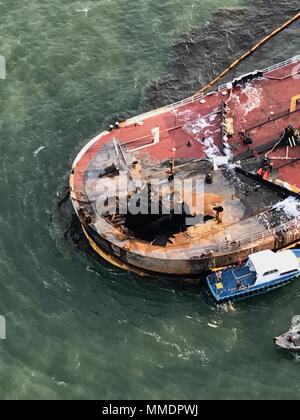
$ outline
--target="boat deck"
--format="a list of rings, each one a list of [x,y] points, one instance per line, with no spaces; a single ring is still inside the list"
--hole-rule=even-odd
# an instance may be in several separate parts
[[[230,300],[239,300],[257,294],[263,293],[266,291],[274,289],[288,283],[289,282],[298,278],[299,272],[290,272],[275,279],[256,285],[257,277],[256,273],[252,271],[246,266],[241,266],[243,267],[230,268],[221,272],[213,274],[207,277],[208,286],[213,295],[218,302],[224,302]],[[300,265],[300,250],[298,249],[291,250],[296,256]]]
[[[291,98],[300,94],[300,79],[296,62],[285,67],[264,75],[264,79],[252,81],[244,86],[237,86],[231,90],[227,89],[210,94],[201,100],[174,107],[170,106],[167,110],[157,113],[142,115],[135,118],[125,126],[99,137],[77,163],[76,167],[74,187],[78,192],[84,188],[83,176],[91,160],[105,144],[116,138],[131,150],[140,149],[138,154],[148,154],[161,161],[173,158],[172,148],[176,148],[176,159],[183,159],[210,158],[214,156],[222,156],[222,137],[221,133],[222,111],[222,103],[228,103],[228,117],[233,118],[233,124],[234,134],[228,139],[233,155],[239,155],[250,149],[243,142],[239,133],[243,130],[250,134],[254,142],[251,148],[255,149],[279,138],[286,127],[290,124],[296,127],[300,126],[300,106],[295,113],[289,114]],[[280,172],[285,181],[300,186],[300,181],[294,174],[294,165],[291,169],[286,166]],[[160,142],[154,145],[151,130],[156,127],[160,128]],[[292,151],[291,157],[300,159],[300,145]],[[287,163],[285,159],[285,149],[276,153],[283,158],[281,163]]]
[[[175,265],[180,274],[189,273],[189,264],[193,265],[192,271],[199,271],[218,264],[228,265],[235,261],[238,255],[246,258],[252,246],[258,250],[283,246],[289,241],[293,242],[298,238],[295,226],[288,227],[293,233],[283,241],[281,231],[287,229],[286,223],[294,220],[296,211],[288,214],[278,208],[272,211],[272,206],[279,205],[286,197],[268,187],[248,178],[242,179],[227,163],[233,159],[245,162],[248,157],[254,159],[258,169],[267,144],[276,144],[289,124],[298,129],[300,125],[300,106],[296,106],[295,112],[290,112],[292,99],[300,95],[299,56],[281,66],[262,72],[255,80],[230,83],[205,96],[198,95],[176,104],[135,117],[121,123],[120,127],[102,133],[90,142],[79,154],[74,162],[70,183],[72,200],[77,213],[84,224],[87,215],[92,221],[92,229],[105,239],[107,247],[111,250],[110,244],[114,245],[118,256],[125,250],[132,260],[132,265],[137,263],[156,272],[162,269],[169,273],[173,272]],[[136,159],[139,164],[140,172],[133,175],[145,182],[161,172],[167,176],[166,162],[175,161],[175,176],[204,180],[207,173],[199,163],[204,160],[220,167],[225,164],[226,168],[215,172],[213,184],[205,187],[204,207],[205,215],[214,219],[213,207],[219,202],[224,208],[222,223],[218,224],[213,220],[190,227],[171,236],[164,247],[145,241],[136,234],[108,221],[97,212],[96,202],[107,184],[127,175],[121,174],[115,178],[99,178],[99,171],[118,158],[114,154],[114,141],[121,145],[128,159],[132,162]],[[297,175],[300,163],[300,145],[292,148],[280,147],[268,151],[274,170],[270,177],[274,183],[282,182],[286,187],[296,192],[300,190],[300,179]],[[254,142],[250,145],[246,145],[241,133],[247,134]],[[155,136],[152,130],[159,130],[159,137]],[[208,260],[202,264],[199,259]]]
[[[218,297],[227,296],[238,291],[254,286],[256,279],[256,275],[252,272],[246,267],[238,267],[240,268],[230,269],[223,272],[220,278],[215,274],[209,277],[211,287],[214,292]]]

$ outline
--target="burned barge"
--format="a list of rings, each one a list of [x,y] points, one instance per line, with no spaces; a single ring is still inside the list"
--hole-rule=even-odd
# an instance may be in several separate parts
[[[116,266],[142,274],[157,274],[181,276],[199,275],[205,271],[234,264],[240,260],[244,260],[252,253],[268,249],[277,250],[291,246],[300,240],[300,103],[300,55],[288,61],[245,75],[206,94],[201,93],[175,104],[123,121],[119,121],[87,144],[74,161],[70,179],[71,200],[90,244],[97,253]]]

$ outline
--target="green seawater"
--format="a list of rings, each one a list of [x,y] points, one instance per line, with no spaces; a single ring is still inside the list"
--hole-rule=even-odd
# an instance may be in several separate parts
[[[148,106],[143,93],[152,82],[166,76],[170,50],[180,35],[204,24],[218,8],[248,6],[236,0],[117,0],[73,1],[69,0],[0,0],[0,54],[7,60],[7,79],[0,81],[0,314],[7,319],[7,339],[0,341],[0,399],[139,399],[300,398],[299,365],[295,359],[274,349],[272,338],[288,329],[292,315],[300,313],[300,286],[297,282],[281,290],[254,300],[230,306],[216,307],[208,297],[205,287],[173,287],[161,280],[142,279],[109,266],[93,256],[77,249],[72,242],[64,239],[64,232],[54,216],[57,210],[58,195],[66,183],[73,159],[86,142],[105,127],[106,122],[122,112],[132,116]],[[297,53],[298,44],[292,36],[283,52],[281,41],[276,42],[271,54],[272,60],[278,55],[288,58]],[[251,71],[253,60],[243,66]],[[231,27],[227,34],[230,40]]]

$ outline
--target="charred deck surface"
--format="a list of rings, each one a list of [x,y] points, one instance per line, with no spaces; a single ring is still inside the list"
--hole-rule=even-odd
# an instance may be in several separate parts
[[[169,261],[184,261],[179,271],[189,273],[188,261],[210,258],[210,266],[223,262],[233,262],[240,256],[252,249],[277,248],[287,243],[281,243],[281,232],[287,229],[292,231],[292,237],[286,241],[291,242],[299,236],[298,227],[293,225],[298,215],[298,203],[295,197],[289,197],[285,189],[274,189],[271,183],[265,183],[236,170],[227,163],[235,157],[247,171],[255,173],[260,166],[261,158],[267,153],[273,166],[270,181],[298,191],[300,181],[297,173],[300,162],[300,146],[298,141],[288,147],[278,142],[287,127],[292,126],[298,129],[300,125],[300,108],[296,106],[291,113],[292,99],[300,95],[299,60],[295,58],[292,63],[257,74],[251,78],[233,82],[206,96],[158,111],[137,117],[122,123],[120,128],[102,134],[87,145],[75,160],[71,180],[71,187],[74,206],[83,224],[88,224],[91,229],[108,243],[115,247],[114,251],[119,257],[123,250],[134,265],[148,265],[145,259],[143,263],[137,259],[143,257],[165,262],[158,263],[148,262],[151,269],[162,272],[158,267],[163,263],[169,272]],[[196,195],[203,195],[203,221],[192,226],[184,226],[182,219],[173,217],[171,221],[163,217],[149,218],[138,215],[133,218],[117,215],[112,217],[99,209],[99,198],[104,197],[108,202],[107,189],[110,185],[111,198],[117,196],[119,201],[127,194],[125,190],[117,192],[113,187],[121,181],[134,183],[133,197],[153,179],[159,179],[163,190],[174,186],[168,177],[171,160],[175,160],[175,174],[177,178],[205,180],[207,173],[219,166],[219,170],[213,172],[213,184],[205,184],[205,191],[196,191]],[[223,208],[222,221],[216,220],[216,203]],[[251,138],[251,144],[246,144],[245,138]],[[154,130],[159,130],[159,135],[155,135]]]

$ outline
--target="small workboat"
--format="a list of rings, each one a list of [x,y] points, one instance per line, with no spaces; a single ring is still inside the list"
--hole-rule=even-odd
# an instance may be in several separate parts
[[[234,301],[241,300],[265,293],[280,287],[296,279],[300,276],[300,249],[293,249],[276,253],[270,250],[255,253],[250,255],[246,263],[238,267],[231,268],[212,274],[207,277],[207,281],[210,291],[218,304]]]
[[[290,330],[282,335],[274,338],[275,345],[282,349],[287,350],[293,353],[300,353],[300,316],[295,316],[292,320],[292,324]]]

